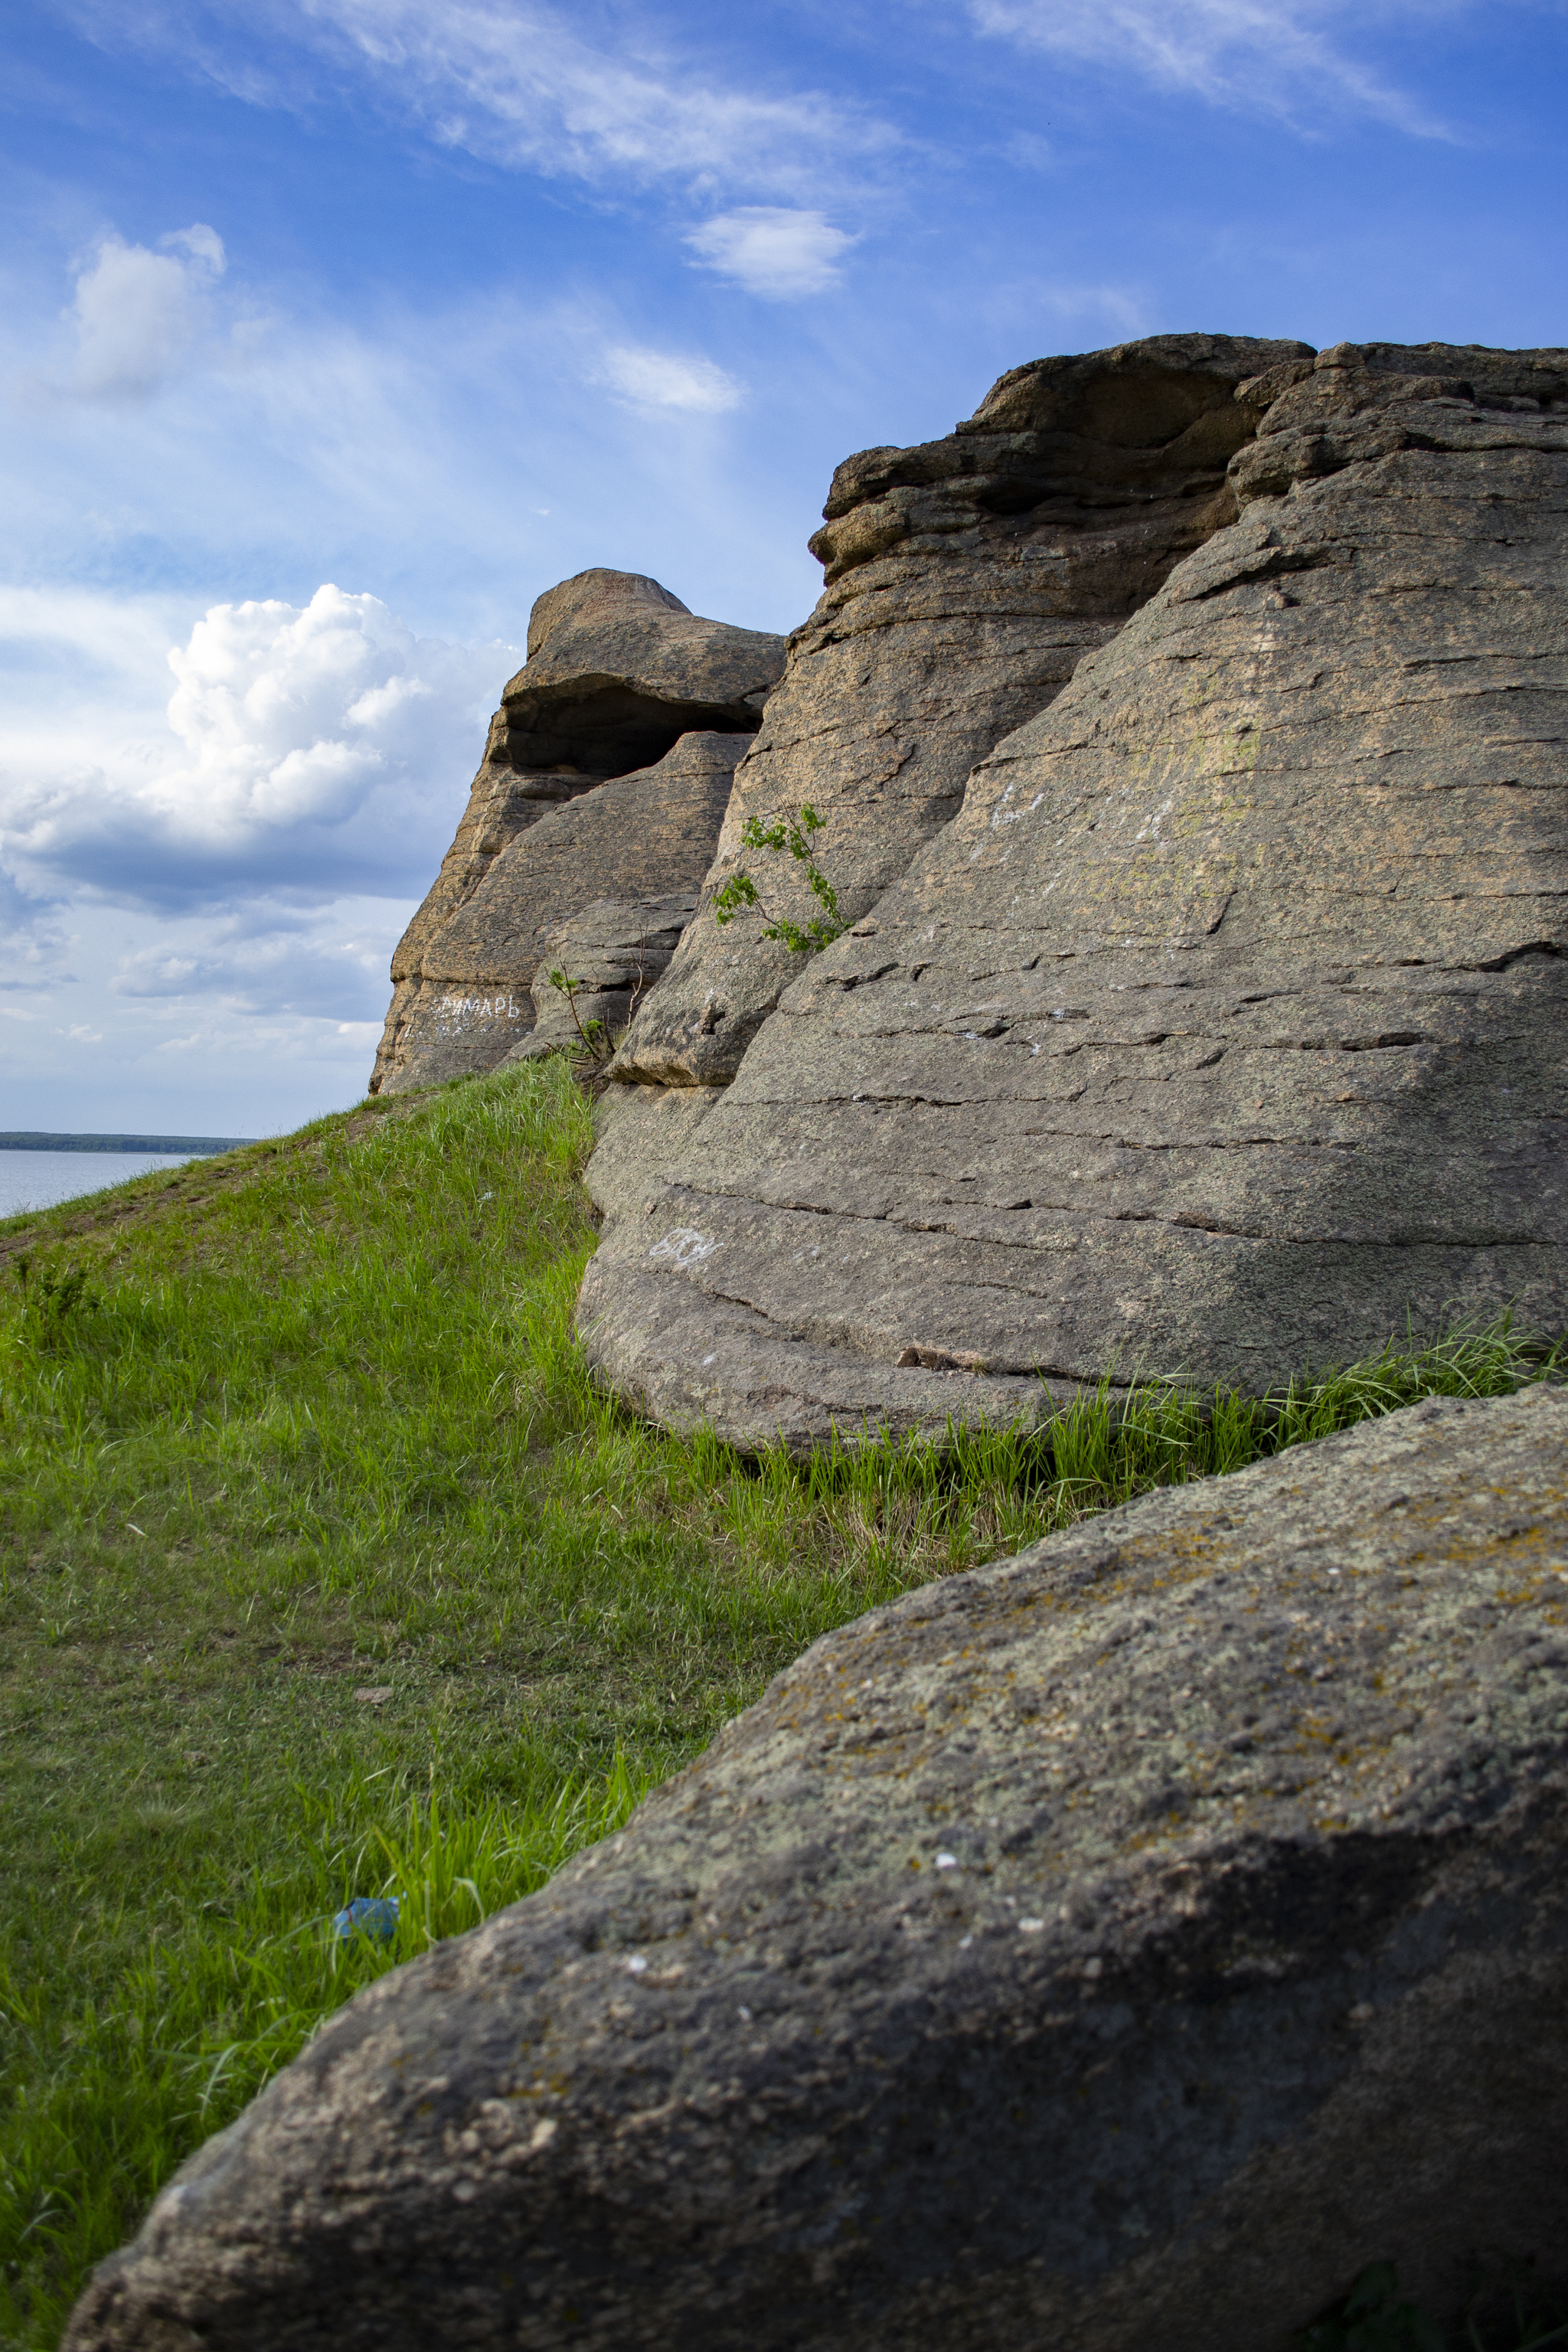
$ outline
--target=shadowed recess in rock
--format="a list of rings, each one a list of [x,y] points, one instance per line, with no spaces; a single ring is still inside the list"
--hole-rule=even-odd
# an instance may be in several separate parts
[[[618,903],[674,896],[692,899],[711,854],[744,739],[732,734],[690,732],[656,766],[615,779],[551,812],[513,838],[493,860],[424,953],[418,974],[400,983],[389,1018],[381,1089],[391,1094],[493,1067],[531,1034],[537,1017],[532,988],[542,959],[559,946],[563,925],[612,893]]]

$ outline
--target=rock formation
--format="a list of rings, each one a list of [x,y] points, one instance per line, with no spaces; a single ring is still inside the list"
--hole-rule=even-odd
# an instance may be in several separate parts
[[[844,912],[867,911],[927,840],[958,813],[969,771],[1007,732],[1037,712],[1062,688],[1085,652],[1107,642],[1183,557],[1236,514],[1226,463],[1249,436],[1256,410],[1233,397],[1241,382],[1311,357],[1307,344],[1194,334],[1160,337],[1082,357],[1045,360],[1004,375],[975,415],[933,444],[866,450],[838,467],[813,550],[826,565],[826,591],[809,622],[791,637],[788,666],[741,771],[710,884],[715,888],[735,869],[743,824],[811,803],[826,822],[822,838]],[[620,1066],[631,1079],[687,1085],[725,1084],[795,969],[788,950],[761,942],[762,917],[741,917],[721,929],[706,911],[688,932],[667,981],[640,1011]],[[784,858],[763,858],[771,897],[800,896]]]
[[[508,1062],[561,1050],[581,1053],[588,1041],[600,1053],[626,1027],[639,1002],[668,969],[677,944],[699,901],[695,890],[650,900],[596,899],[544,942],[531,988],[535,1022],[532,1032],[506,1056]],[[555,984],[557,972],[572,983],[570,992]]]
[[[1564,917],[1568,871],[1568,353],[1367,345],[1285,362],[1237,387],[1227,491],[1243,511],[1178,563],[1132,619],[1083,657],[1065,691],[974,768],[961,811],[834,948],[805,960],[659,1185],[614,1223],[584,1284],[579,1328],[619,1391],[676,1425],[706,1420],[742,1444],[1038,1410],[1078,1382],[1142,1372],[1264,1389],[1297,1371],[1505,1306],[1553,1330],[1567,1323]],[[637,1021],[626,1059],[665,1021],[681,956]],[[742,774],[766,756],[787,680]]]
[[[336,2352],[344,2342],[411,2352],[437,2344],[541,2352],[1279,2352],[1369,2262],[1391,2259],[1419,2302],[1450,2315],[1471,2247],[1560,2257],[1568,2237],[1563,2011],[1568,1996],[1567,1400],[1539,1389],[1494,1403],[1432,1402],[1226,1478],[1145,1497],[994,1568],[933,1583],[816,1643],[702,1758],[540,1893],[363,1992],[242,2116],[185,2164],[130,2248],[100,2267],[67,2332],[64,2352]]]
[[[466,899],[451,913],[393,1007],[381,1090],[396,1093],[493,1067],[527,1038],[535,1022],[533,986],[542,956],[559,939],[563,923],[612,891],[619,903],[656,893],[694,896],[707,867],[731,793],[733,770],[748,739],[742,735],[690,731],[658,764],[609,781],[542,816],[493,859]]]
[[[531,963],[519,947],[525,929],[550,928],[616,883],[632,897],[695,888],[713,855],[719,819],[691,798],[692,759],[663,764],[684,734],[734,739],[700,756],[708,773],[741,755],[784,658],[784,639],[697,617],[653,579],[599,569],[579,574],[541,595],[531,613],[525,667],[508,685],[450,852],[393,957],[394,993],[370,1090],[395,1092],[490,1067],[532,1026]],[[642,847],[604,831],[616,821],[609,803],[581,810],[551,837],[596,869],[586,890],[522,911],[518,877],[506,875],[508,851],[520,835],[597,792],[606,781],[650,772],[658,780],[637,799],[637,821],[652,821],[653,837]],[[473,908],[494,877],[499,884],[488,900],[507,928],[492,959]]]

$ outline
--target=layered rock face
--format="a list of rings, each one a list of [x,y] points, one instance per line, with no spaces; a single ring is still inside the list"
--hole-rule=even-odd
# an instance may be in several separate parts
[[[814,549],[826,566],[826,589],[809,622],[791,637],[788,665],[739,775],[707,896],[744,862],[778,911],[803,912],[808,901],[787,857],[741,851],[743,824],[811,803],[826,822],[820,840],[845,914],[865,912],[959,807],[969,771],[1003,736],[1053,699],[1086,652],[1107,642],[1183,557],[1236,513],[1226,463],[1251,433],[1256,410],[1232,396],[1246,379],[1311,356],[1309,345],[1195,334],[1156,338],[1082,357],[1045,360],[1009,373],[951,437],[916,447],[868,449],[838,467]],[[795,969],[787,950],[761,941],[762,915],[742,916],[721,929],[705,910],[689,930],[668,976],[640,1011],[618,1066],[629,1080],[679,1085],[725,1084]]]
[[[1559,2259],[1568,2240],[1568,2171],[1561,2158],[1568,1988],[1567,1401],[1541,1389],[1495,1403],[1432,1402],[1229,1477],[1149,1496],[991,1569],[939,1581],[820,1641],[626,1826],[534,1896],[363,1992],[242,2116],[185,2164],[130,2248],[100,2268],[65,2336],[65,2352],[292,2352],[508,2346],[531,2352],[1279,2352],[1370,2262],[1394,2260],[1406,2292],[1448,2318],[1473,2247]]]
[[[613,779],[657,768],[686,733],[733,735],[736,758],[758,723],[763,702],[784,661],[784,639],[700,618],[650,578],[599,569],[579,574],[541,595],[531,610],[525,667],[507,687],[451,850],[392,959],[394,992],[370,1091],[398,1091],[491,1066],[532,1026],[531,964],[520,979],[515,931],[493,964],[475,947],[471,927],[447,937],[518,835]],[[608,851],[634,895],[695,887],[712,856],[718,829],[704,817],[701,839],[682,845],[679,872],[665,873],[653,848],[640,866],[621,848]],[[596,823],[580,820],[568,836],[595,856]],[[585,903],[580,895],[552,909],[555,923]],[[689,761],[668,772],[679,801]],[[587,897],[601,896],[609,876],[599,877]],[[510,908],[517,892],[508,885],[499,896]]]
[[[536,1015],[532,989],[542,956],[558,946],[563,922],[612,893],[616,903],[680,894],[691,904],[710,861],[731,793],[733,771],[748,740],[742,734],[690,731],[655,766],[613,779],[542,816],[493,859],[465,901],[451,913],[394,1004],[380,1091],[398,1092],[493,1067],[531,1034]]]
[[[848,937],[803,965],[663,1187],[615,1223],[584,1284],[579,1325],[620,1391],[678,1424],[706,1419],[739,1441],[803,1444],[868,1420],[899,1426],[1044,1408],[1078,1382],[1143,1373],[1264,1389],[1298,1371],[1506,1306],[1554,1331],[1567,1323],[1564,912],[1568,878],[1568,353],[1343,346],[1241,386],[1237,409],[1258,418],[1229,468],[1242,516],[1191,554],[1051,705],[975,768],[961,811]]]

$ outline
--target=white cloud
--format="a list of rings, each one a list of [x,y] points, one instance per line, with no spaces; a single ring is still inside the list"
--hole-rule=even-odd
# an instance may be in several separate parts
[[[70,975],[65,971],[65,960],[74,941],[58,919],[58,907],[40,904],[19,890],[9,877],[0,870],[0,938],[5,943],[4,969],[0,978],[0,991],[7,994],[36,994]]]
[[[1441,127],[1409,97],[1386,84],[1336,44],[1335,32],[1347,20],[1364,31],[1370,17],[1364,6],[1352,13],[1345,0],[970,0],[970,16],[984,33],[1015,39],[1025,47],[1139,77],[1161,89],[1188,93],[1218,104],[1289,116],[1326,104],[1380,118],[1418,136],[1446,136]],[[1399,5],[1371,13],[1429,19],[1431,5]]]
[[[222,239],[208,225],[197,223],[160,241],[174,250],[158,253],[110,235],[101,239],[78,274],[71,316],[77,335],[73,387],[89,399],[147,395],[177,371],[205,330],[209,290],[226,268]]]
[[[658,352],[644,346],[618,345],[606,349],[592,379],[608,386],[619,398],[636,406],[708,414],[720,413],[735,407],[742,398],[744,387],[710,360]]]
[[[837,263],[856,238],[831,225],[821,211],[747,205],[719,215],[689,233],[686,240],[708,267],[766,299],[794,299],[824,291],[837,282]]]
[[[74,972],[11,998],[0,996],[0,1098],[11,1106],[12,1125],[72,1128],[147,1125],[175,1130],[256,1135],[358,1097],[368,1076],[389,995],[387,960],[414,908],[410,898],[350,897],[305,907],[290,893],[254,895],[230,913],[148,915],[104,902],[78,908],[81,935],[73,944]]]
[[[814,92],[774,96],[714,83],[696,58],[660,50],[647,30],[623,16],[614,48],[595,47],[565,16],[530,0],[306,0],[291,14],[296,33],[313,46],[345,51],[438,141],[514,168],[594,179],[614,174],[687,184],[703,174],[727,185],[799,194],[820,191],[826,173],[841,182],[847,158],[863,163],[901,143],[897,132],[862,106]]]
[[[122,950],[107,984],[110,997],[147,1009],[164,1008],[169,1018],[187,1018],[198,1005],[230,1014],[331,1018],[341,1034],[379,1023],[388,994],[387,965],[407,910],[403,901],[338,901],[322,908],[302,908],[263,897],[224,917],[178,919],[162,923],[153,940]]]
[[[227,267],[223,240],[210,226],[197,222],[186,229],[169,232],[159,240],[163,246],[182,248],[194,262],[205,267],[213,275],[221,277]]]
[[[323,585],[304,608],[272,600],[214,605],[166,658],[177,680],[163,731],[69,737],[46,725],[0,734],[0,852],[28,887],[87,886],[123,904],[202,904],[275,882],[318,899],[352,887],[422,890],[439,859],[482,743],[485,719],[520,655],[514,646],[468,646],[416,637],[377,599]],[[144,680],[127,680],[128,716],[147,729]],[[59,625],[80,628],[82,616],[68,608]]]

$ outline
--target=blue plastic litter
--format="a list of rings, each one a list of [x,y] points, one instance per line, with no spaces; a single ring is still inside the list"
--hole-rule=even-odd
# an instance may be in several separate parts
[[[400,1907],[396,1897],[354,1897],[333,1917],[332,1926],[336,1940],[348,1940],[357,1934],[365,1935],[377,1941],[388,1943],[395,1938]]]

